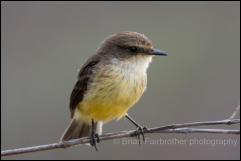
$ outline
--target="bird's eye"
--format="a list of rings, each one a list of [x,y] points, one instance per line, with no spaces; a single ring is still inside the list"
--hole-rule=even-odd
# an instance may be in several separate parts
[[[132,52],[136,52],[137,51],[137,47],[133,46],[131,46],[127,48]]]

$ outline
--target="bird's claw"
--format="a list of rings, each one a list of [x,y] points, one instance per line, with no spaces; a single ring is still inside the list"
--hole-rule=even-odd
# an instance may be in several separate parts
[[[136,132],[135,137],[136,135],[139,141],[139,144],[141,144],[141,140],[140,136],[141,134],[143,138],[143,142],[145,142],[145,136],[144,132],[148,129],[146,127],[138,126]]]
[[[99,135],[94,133],[92,133],[90,143],[90,145],[94,147],[97,152],[98,150],[96,144],[97,143],[101,142],[100,141]]]

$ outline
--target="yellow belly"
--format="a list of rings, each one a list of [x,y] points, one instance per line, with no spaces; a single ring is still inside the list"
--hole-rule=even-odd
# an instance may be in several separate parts
[[[105,72],[98,72],[86,93],[82,102],[79,104],[77,109],[83,120],[89,121],[93,119],[97,121],[107,122],[114,119],[119,119],[124,116],[129,109],[137,102],[142,95],[145,90],[146,86],[146,73],[134,74],[136,73],[131,73],[127,75],[114,68]]]

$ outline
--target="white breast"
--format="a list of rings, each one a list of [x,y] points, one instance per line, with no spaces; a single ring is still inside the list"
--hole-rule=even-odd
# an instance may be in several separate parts
[[[134,74],[136,75],[136,74],[140,75],[141,74],[146,74],[146,71],[149,65],[152,60],[152,56],[137,56],[132,58],[131,58],[127,60],[123,60],[115,59],[112,60],[112,63],[120,67],[122,71],[125,76],[130,76]]]

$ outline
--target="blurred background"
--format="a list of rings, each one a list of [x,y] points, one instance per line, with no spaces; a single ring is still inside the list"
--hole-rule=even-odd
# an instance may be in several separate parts
[[[155,57],[148,71],[148,85],[147,90],[141,99],[128,113],[140,123],[148,127],[152,127],[176,123],[225,119],[229,117],[240,102],[240,2],[1,2],[1,97],[1,150],[58,142],[63,132],[70,122],[70,115],[68,107],[70,94],[76,81],[78,70],[88,57],[93,54],[102,40],[112,33],[124,31],[135,31],[146,34],[156,47],[168,52],[168,57]],[[200,134],[157,134],[145,136],[150,142],[140,146],[131,138],[127,144],[124,140],[104,141],[98,144],[99,152],[87,146],[78,146],[65,149],[60,149],[6,157],[1,159],[240,159],[240,135]],[[104,126],[104,132],[113,132],[135,128],[127,120],[123,119],[119,121],[112,121]],[[239,125],[234,126],[216,126],[214,128],[239,129]],[[219,142],[226,140],[236,141],[236,145],[231,143],[224,145]],[[169,141],[174,139],[185,140],[183,144]],[[207,144],[214,140],[220,140],[217,144]],[[190,145],[191,141],[196,139],[198,143]],[[155,144],[151,142],[159,140],[163,141]]]

